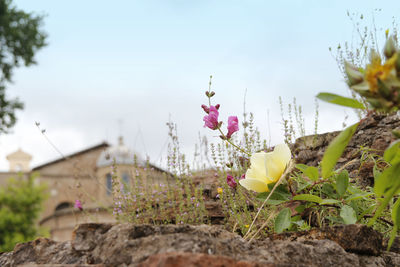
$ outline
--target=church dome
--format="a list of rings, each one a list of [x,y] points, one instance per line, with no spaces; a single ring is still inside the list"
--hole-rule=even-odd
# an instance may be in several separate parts
[[[118,145],[107,148],[106,150],[101,153],[97,161],[97,167],[103,167],[110,166],[115,162],[116,165],[133,165],[135,160],[135,155],[136,157],[136,161],[138,165],[145,165],[145,161],[136,153],[133,153],[129,148],[124,145],[123,138],[119,136],[119,140]]]

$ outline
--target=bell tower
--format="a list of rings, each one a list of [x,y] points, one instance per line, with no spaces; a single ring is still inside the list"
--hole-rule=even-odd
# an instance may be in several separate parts
[[[30,161],[32,160],[32,156],[29,154],[23,151],[19,148],[18,150],[10,154],[6,157],[9,162],[9,171],[12,172],[26,172],[30,171]]]

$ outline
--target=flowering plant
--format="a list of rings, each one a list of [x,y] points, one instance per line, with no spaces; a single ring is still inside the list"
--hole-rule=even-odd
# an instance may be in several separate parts
[[[250,161],[251,164],[249,168],[246,173],[246,178],[239,181],[242,186],[248,190],[252,190],[260,193],[269,191],[268,185],[277,182],[280,178],[284,172],[291,158],[291,153],[289,147],[285,144],[280,144],[275,147],[274,152],[269,152],[267,153],[263,151],[261,152],[255,153],[251,156]]]

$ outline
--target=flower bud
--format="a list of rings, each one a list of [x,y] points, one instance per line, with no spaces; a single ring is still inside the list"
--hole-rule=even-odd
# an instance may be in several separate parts
[[[220,104],[216,104],[218,105],[215,105],[215,107],[218,111],[220,107]]]
[[[209,96],[209,91],[206,91],[205,94],[208,98]]]
[[[226,137],[223,135],[218,136],[223,140],[226,140]]]
[[[216,92],[212,91],[209,93],[209,97],[212,97],[216,94],[214,93]]]
[[[384,54],[387,59],[391,58],[396,52],[396,44],[394,39],[392,36],[388,38],[384,47]]]
[[[203,104],[202,106],[201,104],[202,109],[208,114],[209,114],[209,107],[207,107],[207,106]]]
[[[381,58],[379,54],[380,53],[375,52],[377,51],[373,49],[371,49],[370,56],[370,61],[371,63],[377,61],[381,62]]]
[[[227,182],[228,186],[232,188],[236,188],[237,187],[237,183],[235,178],[231,175],[228,174],[227,177]]]
[[[356,67],[349,63],[345,61],[345,71],[347,75],[348,78],[349,86],[352,86],[361,83],[363,80],[363,75]]]
[[[226,163],[226,167],[228,168],[232,168],[233,166],[233,162],[229,162],[231,163]]]

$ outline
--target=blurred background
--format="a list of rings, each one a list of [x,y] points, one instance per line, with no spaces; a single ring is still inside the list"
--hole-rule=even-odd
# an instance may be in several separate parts
[[[255,121],[261,132],[273,145],[283,141],[283,135],[279,96],[283,99],[285,111],[294,96],[303,108],[307,135],[313,133],[315,112],[314,97],[318,92],[327,91],[343,95],[350,95],[336,61],[329,48],[334,52],[338,45],[358,38],[354,23],[346,13],[370,27],[375,24],[381,47],[384,39],[384,31],[392,25],[394,14],[399,14],[400,6],[396,1],[386,1],[385,8],[381,10],[376,1],[187,1],[180,0],[157,1],[88,1],[16,0],[12,2],[18,9],[44,16],[42,28],[47,34],[47,45],[35,55],[37,65],[15,69],[11,84],[5,85],[8,98],[18,97],[26,106],[16,114],[18,121],[10,134],[0,134],[0,170],[8,169],[6,155],[20,148],[33,155],[32,166],[39,165],[59,157],[59,153],[49,143],[34,123],[39,122],[46,135],[62,153],[68,154],[106,141],[114,145],[120,135],[124,136],[125,144],[160,166],[166,157],[167,128],[166,123],[170,120],[176,123],[183,151],[190,157],[194,152],[194,147],[201,134],[213,139],[216,134],[203,126],[204,113],[200,106],[208,103],[204,93],[208,89],[209,76],[213,74],[214,103],[221,104],[220,119],[226,122],[228,116],[236,114],[241,122],[245,98],[246,111],[255,113]],[[358,119],[353,111],[324,103],[319,103],[319,133],[341,129],[347,115],[347,125]]]

